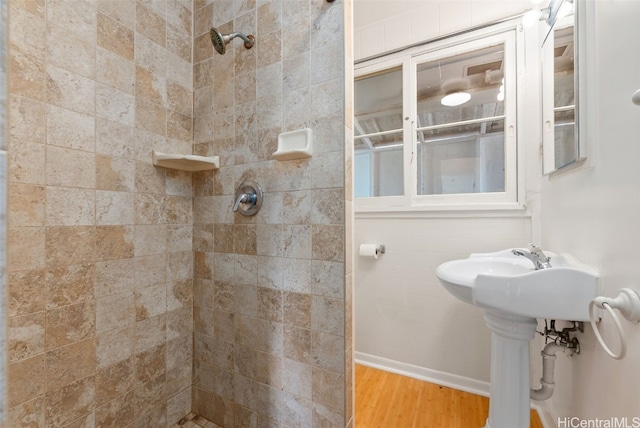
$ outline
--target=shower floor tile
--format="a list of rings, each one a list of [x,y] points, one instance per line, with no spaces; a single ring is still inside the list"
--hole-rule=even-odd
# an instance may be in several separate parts
[[[180,421],[170,428],[220,428],[219,426],[208,420],[194,413],[190,413],[190,414],[181,419]]]

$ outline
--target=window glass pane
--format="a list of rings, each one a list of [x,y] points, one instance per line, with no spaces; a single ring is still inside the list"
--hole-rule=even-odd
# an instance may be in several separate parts
[[[504,130],[505,100],[504,43],[469,52],[424,63],[417,65],[418,86],[417,103],[418,108],[417,141],[417,195],[455,194],[505,192],[505,169]],[[461,98],[460,103],[450,103],[447,99],[451,93],[466,93],[466,97]]]
[[[403,125],[402,114],[402,69],[399,67],[363,77],[356,80],[354,89],[355,129],[355,135],[365,135],[385,131],[401,129]]]
[[[504,45],[501,44],[469,52],[424,63],[417,65],[417,106],[418,128],[455,122],[504,115]],[[466,93],[468,100],[458,105],[447,105],[446,95]]]
[[[575,111],[574,58],[574,27],[569,27],[562,29],[554,30],[554,111],[555,127],[554,131],[555,147],[555,169],[560,168],[567,165],[576,160],[578,156],[575,129]]]
[[[418,158],[418,195],[475,193],[500,192],[505,191],[504,121],[500,120],[470,125],[465,125],[429,132],[418,132],[417,154]]]
[[[355,142],[354,173],[354,193],[356,197],[395,196],[403,194],[403,143],[402,132],[382,136],[374,137],[357,138]]]
[[[403,151],[403,106],[402,67],[391,69],[365,76],[355,81],[355,127],[354,192],[356,197],[396,196],[404,194]]]

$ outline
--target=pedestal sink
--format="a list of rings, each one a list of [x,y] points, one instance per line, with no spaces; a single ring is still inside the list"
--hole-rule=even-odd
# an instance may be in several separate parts
[[[485,321],[492,333],[490,391],[490,409],[485,428],[526,428],[530,427],[529,343],[536,333],[537,318],[576,321],[589,321],[588,308],[589,302],[598,295],[598,277],[595,271],[568,255],[557,255],[547,252],[552,268],[537,270],[529,259],[515,255],[510,249],[492,253],[471,254],[469,258],[445,262],[437,268],[436,274],[443,286],[458,299],[483,309]]]

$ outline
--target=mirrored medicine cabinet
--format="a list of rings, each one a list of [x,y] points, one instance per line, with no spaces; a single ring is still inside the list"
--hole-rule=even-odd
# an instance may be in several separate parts
[[[593,120],[590,121],[589,94],[593,93],[590,89],[590,83],[593,78],[591,67],[592,56],[589,52],[589,47],[593,47],[593,26],[589,24],[592,19],[594,5],[592,0],[551,0],[549,7],[549,18],[540,22],[540,32],[542,48],[542,76],[543,82],[542,109],[543,171],[545,175],[567,170],[583,164],[586,160],[588,143],[593,134]],[[561,18],[557,16],[557,11],[565,4],[573,8],[573,13]]]

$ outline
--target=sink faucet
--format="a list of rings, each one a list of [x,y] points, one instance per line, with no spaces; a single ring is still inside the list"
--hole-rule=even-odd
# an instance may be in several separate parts
[[[525,257],[533,262],[536,270],[551,268],[550,259],[545,255],[541,249],[533,244],[529,244],[529,251],[525,251],[521,249],[513,249],[512,252],[514,255],[521,256]]]

